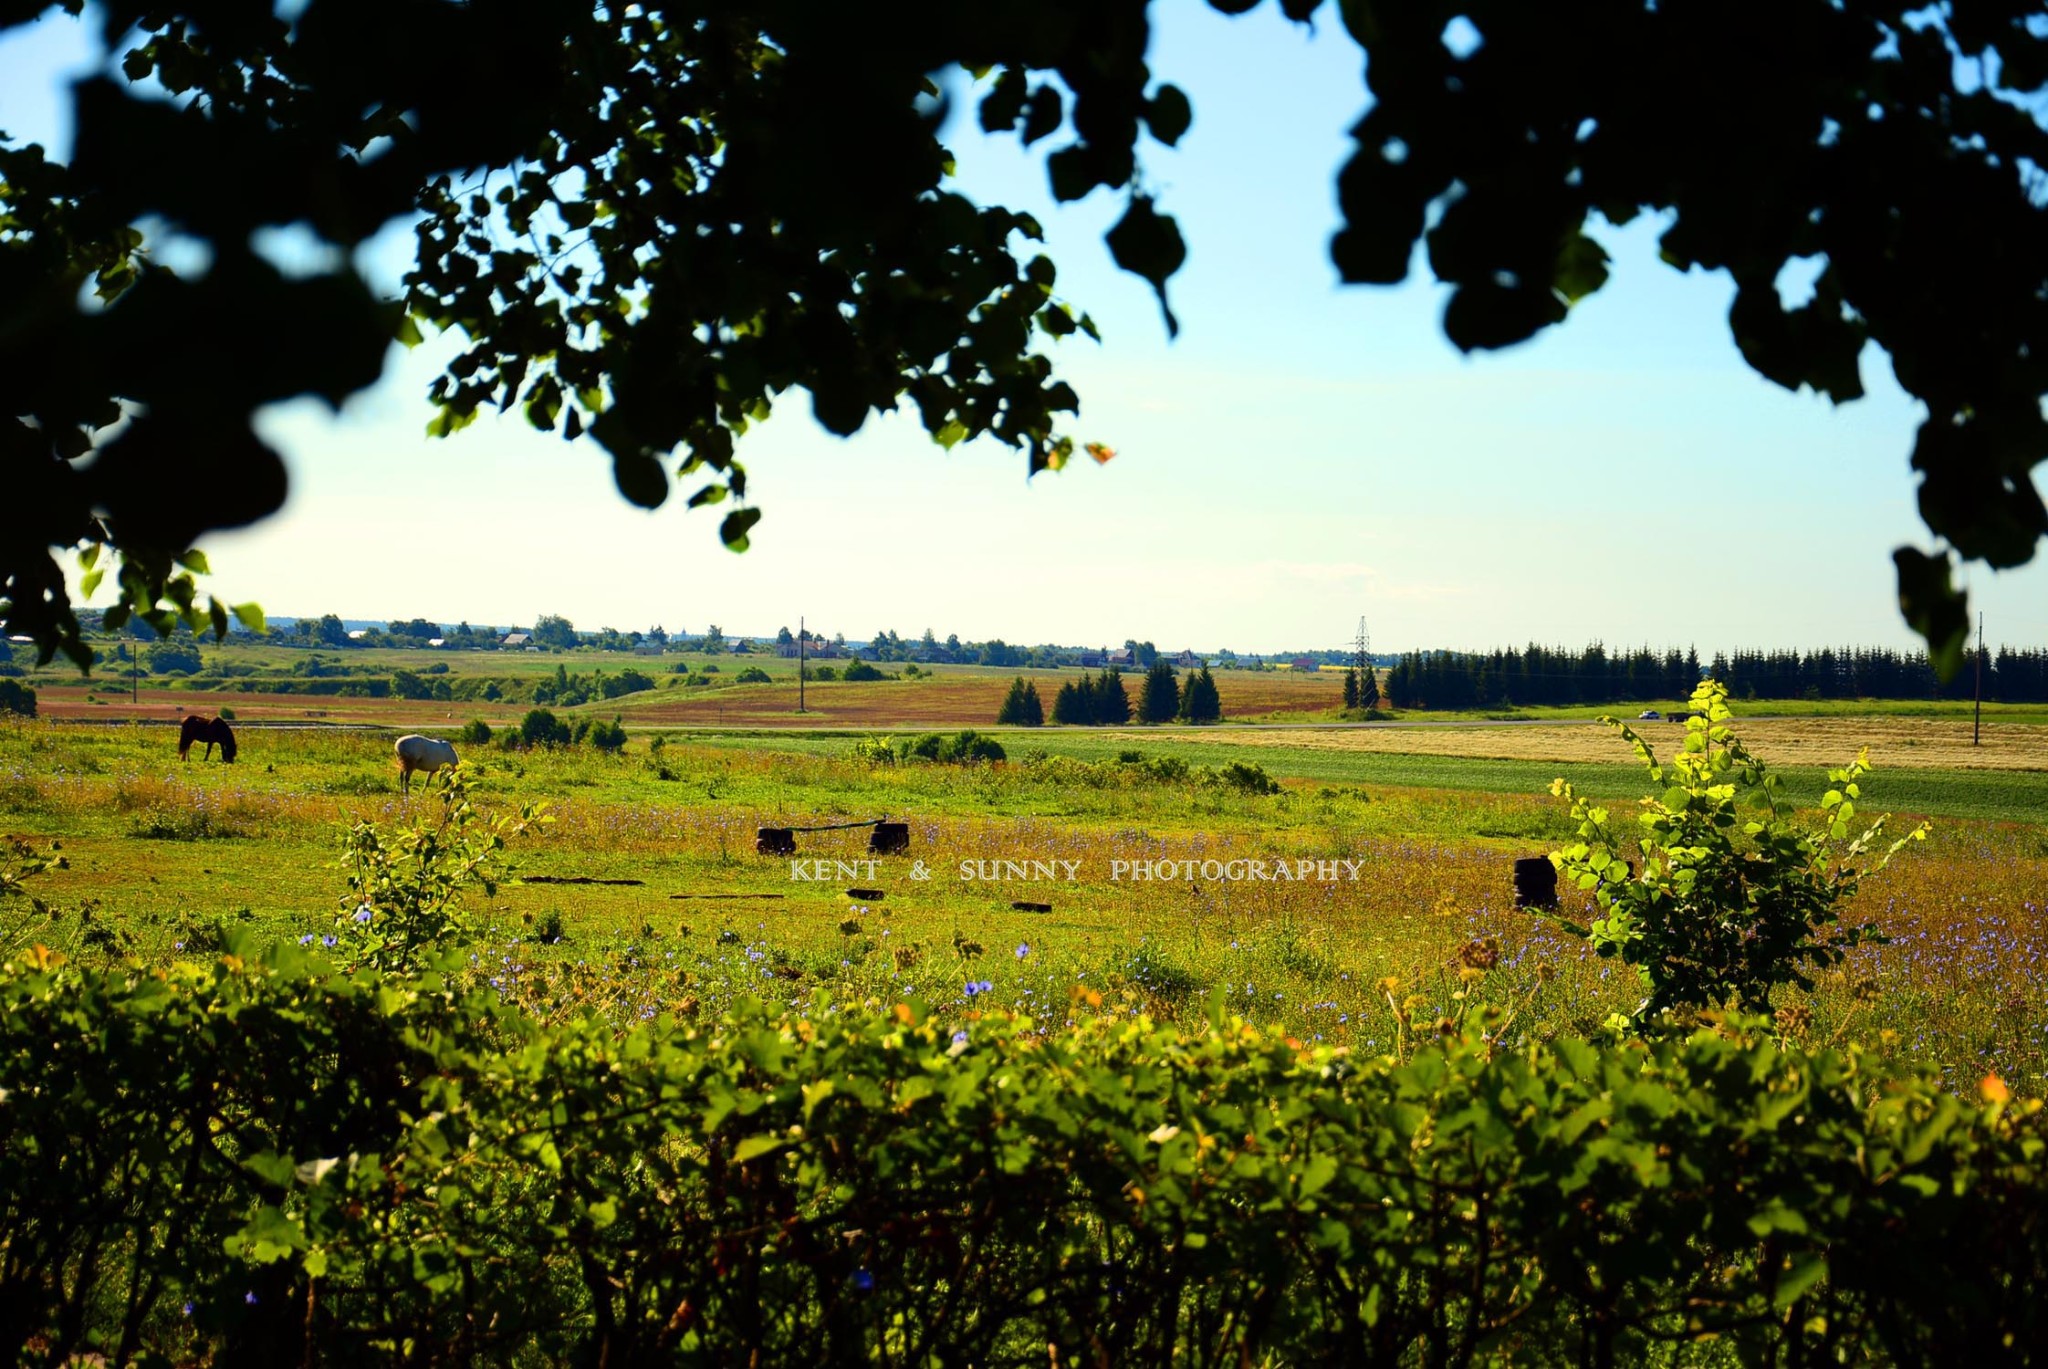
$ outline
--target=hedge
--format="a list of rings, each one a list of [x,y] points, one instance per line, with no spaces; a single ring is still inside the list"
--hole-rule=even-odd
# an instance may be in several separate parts
[[[1801,1052],[1739,1018],[1623,1045],[1564,1040],[1498,1050],[1477,1034],[1433,1039],[1402,1061],[1303,1045],[1218,1014],[1196,1029],[1099,1016],[1072,1030],[905,1005],[778,1016],[752,1006],[716,1023],[669,1015],[625,1029],[595,1017],[548,1029],[444,969],[403,981],[344,971],[297,948],[237,948],[210,966],[83,968],[36,948],[0,967],[0,1351],[55,1364],[97,1353],[116,1363],[781,1363],[876,1359],[915,1364],[1232,1363],[2029,1362],[2044,1333],[2044,1116],[1991,1082],[1967,1099],[1850,1049]]]

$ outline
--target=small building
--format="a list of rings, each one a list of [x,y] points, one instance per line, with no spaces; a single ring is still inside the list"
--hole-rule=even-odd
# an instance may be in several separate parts
[[[446,644],[446,639],[439,637],[428,639],[427,645],[431,648],[443,648]]]
[[[1117,649],[1108,653],[1108,662],[1112,667],[1127,668],[1135,668],[1135,653],[1129,649]]]
[[[509,649],[532,649],[531,634],[520,632],[506,634],[501,640],[500,645]]]
[[[1312,658],[1304,656],[1294,658],[1291,663],[1291,668],[1298,671],[1315,671],[1319,668],[1318,663]]]
[[[631,648],[633,654],[639,656],[659,656],[665,653],[665,644],[656,642],[642,641]]]
[[[1201,660],[1190,650],[1182,650],[1173,660],[1173,664],[1184,669],[1191,669],[1199,667],[1205,663]]]
[[[1105,654],[1101,651],[1085,651],[1080,652],[1079,661],[1080,665],[1085,668],[1099,668],[1105,665]]]
[[[348,639],[352,641],[359,641],[365,638],[368,633],[369,629],[354,629],[347,632]]]

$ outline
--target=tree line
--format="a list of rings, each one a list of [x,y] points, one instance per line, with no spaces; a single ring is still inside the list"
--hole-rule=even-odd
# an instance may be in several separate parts
[[[1097,675],[1064,682],[1055,697],[1050,720],[1059,725],[1122,725],[1132,723],[1208,723],[1221,721],[1220,693],[1207,665],[1188,673],[1184,681],[1177,680],[1174,667],[1156,660],[1141,679],[1135,706],[1120,670],[1109,668]],[[1034,683],[1016,677],[995,719],[1001,725],[1040,726],[1046,721],[1044,706]]]
[[[1702,677],[1723,682],[1734,697],[1785,699],[1931,699],[1971,697],[1976,681],[1967,656],[1964,671],[1944,685],[1925,652],[1863,647],[1717,653],[1704,664],[1695,649],[1609,651],[1597,642],[1579,651],[1533,645],[1482,652],[1441,650],[1404,652],[1387,673],[1384,691],[1388,704],[1399,709],[1460,709],[1508,706],[1642,702],[1687,697]],[[2048,649],[2002,647],[1982,653],[1983,698],[2000,702],[2048,702]],[[1353,707],[1351,690],[1347,687],[1346,704]]]

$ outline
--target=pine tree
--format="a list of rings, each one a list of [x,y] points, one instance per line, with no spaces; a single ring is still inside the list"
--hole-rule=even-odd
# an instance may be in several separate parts
[[[1173,669],[1166,661],[1155,661],[1148,669],[1142,684],[1138,713],[1139,721],[1146,723],[1161,723],[1173,721],[1179,710],[1178,690]]]
[[[1000,708],[996,722],[1003,725],[1025,725],[1026,697],[1026,688],[1024,680],[1020,677],[1015,678]]]
[[[1067,681],[1061,687],[1055,699],[1052,720],[1055,724],[1070,725],[1084,725],[1092,721],[1090,703],[1074,681]],[[1084,685],[1088,683],[1085,679],[1080,683]]]
[[[1383,701],[1378,683],[1376,669],[1369,663],[1359,672],[1358,707],[1368,711],[1377,709]]]
[[[1221,721],[1220,696],[1209,669],[1205,664],[1198,672],[1189,676],[1183,693],[1181,715],[1184,721],[1192,723],[1207,723]]]
[[[1359,707],[1360,688],[1359,683],[1359,674],[1355,667],[1344,672],[1343,687],[1343,706],[1346,711],[1354,710]]]
[[[1096,683],[1095,696],[1095,722],[1106,725],[1123,725],[1129,723],[1131,716],[1130,700],[1120,671],[1106,668]]]
[[[1045,720],[1043,707],[1034,683],[1025,683],[1022,705],[1022,725],[1032,727],[1042,726]]]

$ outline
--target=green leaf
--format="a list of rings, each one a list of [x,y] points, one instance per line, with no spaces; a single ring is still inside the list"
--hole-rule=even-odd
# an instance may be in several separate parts
[[[1553,289],[1567,301],[1574,303],[1602,287],[1609,278],[1608,256],[1599,243],[1575,230],[1565,240],[1556,258],[1552,283]]]
[[[784,1148],[788,1143],[786,1138],[773,1135],[757,1135],[743,1140],[734,1151],[733,1164],[743,1164],[757,1157]]]
[[[81,580],[81,597],[88,600],[96,591],[104,576],[104,570],[94,568],[86,571]]]
[[[264,612],[257,603],[248,602],[231,606],[231,610],[236,619],[252,632],[260,634],[267,631],[267,622]]]
[[[1952,560],[1946,552],[1933,557],[1907,546],[1894,550],[1900,609],[1909,626],[1927,641],[1931,662],[1940,680],[1952,680],[1962,667],[1968,630],[1967,600],[1951,583]]]
[[[1186,247],[1174,218],[1158,213],[1150,196],[1134,195],[1125,216],[1104,236],[1117,265],[1151,282],[1160,301],[1169,336],[1177,335],[1179,325],[1167,301],[1166,282],[1186,260]]]
[[[1826,1276],[1827,1262],[1824,1256],[1814,1252],[1801,1251],[1791,1257],[1789,1270],[1781,1276],[1773,1293],[1773,1305],[1780,1310],[1790,1307]]]
[[[1174,146],[1191,126],[1192,108],[1187,96],[1172,84],[1162,84],[1147,104],[1146,121],[1154,137],[1168,146]]]
[[[210,574],[210,569],[207,559],[201,550],[191,549],[175,558],[177,565],[198,574]]]
[[[659,462],[649,455],[639,452],[631,452],[614,457],[615,481],[622,495],[635,505],[650,509],[655,508],[665,501],[670,489],[669,478]]]
[[[728,549],[736,553],[746,552],[750,545],[749,532],[762,516],[760,510],[749,508],[736,510],[724,519],[720,531],[721,538]]]
[[[413,314],[401,314],[395,335],[397,340],[408,349],[417,348],[424,339]]]

